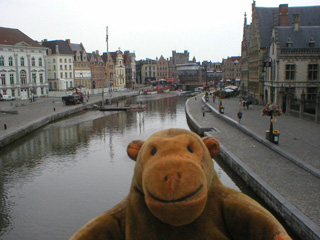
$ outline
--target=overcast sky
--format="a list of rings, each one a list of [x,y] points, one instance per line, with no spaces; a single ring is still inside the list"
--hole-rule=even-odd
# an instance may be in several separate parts
[[[1,27],[15,28],[20,30],[34,40],[40,41],[44,39],[53,40],[70,39],[72,43],[82,43],[88,53],[97,50],[101,53],[107,51],[106,42],[106,26],[109,26],[109,51],[115,51],[120,47],[122,51],[128,50],[136,53],[137,60],[149,58],[154,59],[162,55],[166,58],[172,57],[172,49],[181,52],[188,49],[191,61],[194,56],[198,62],[205,60],[216,62],[230,56],[240,56],[244,17],[244,13],[247,13],[248,23],[251,23],[252,0],[224,0],[220,1],[206,0],[163,0],[159,1],[141,0],[124,0],[120,1],[106,0],[0,0],[1,18]],[[288,3],[289,7],[300,6],[309,6],[320,5],[318,0],[256,0],[256,7],[277,7],[281,4]]]

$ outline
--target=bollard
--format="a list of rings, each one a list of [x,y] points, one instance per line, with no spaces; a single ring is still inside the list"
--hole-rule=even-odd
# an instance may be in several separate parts
[[[7,124],[4,124],[4,130],[8,129],[7,128]]]
[[[54,111],[57,109],[53,108],[53,112]]]

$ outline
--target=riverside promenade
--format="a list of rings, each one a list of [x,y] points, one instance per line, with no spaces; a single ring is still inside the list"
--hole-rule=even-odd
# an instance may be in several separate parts
[[[101,94],[97,95],[90,95],[88,102],[86,98],[83,104],[65,106],[63,103],[61,98],[40,98],[33,102],[29,102],[28,100],[0,101],[0,149],[6,145],[9,144],[27,134],[51,122],[81,111],[96,104],[101,104],[102,100]],[[105,92],[104,96],[104,101],[109,100],[114,101],[118,99],[136,95],[138,95],[139,91],[115,91],[110,94]]]
[[[320,124],[285,115],[278,116],[273,128],[280,131],[279,145],[272,143],[265,139],[265,131],[269,129],[271,117],[261,116],[260,110],[263,106],[253,105],[251,110],[242,109],[243,115],[240,125],[236,114],[239,110],[239,98],[223,99],[224,114],[219,113],[219,98],[214,104],[211,95],[208,102],[203,101],[203,93],[189,99],[186,104],[186,112],[188,121],[199,134],[213,136],[220,142],[221,148],[220,155],[225,162],[265,201],[267,205],[281,215],[292,230],[303,240],[314,239],[320,240]],[[203,115],[203,105],[211,110]]]

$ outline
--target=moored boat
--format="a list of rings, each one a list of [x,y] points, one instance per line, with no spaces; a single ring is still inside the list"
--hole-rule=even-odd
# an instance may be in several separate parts
[[[157,94],[157,90],[148,90],[146,91],[147,95],[152,95]]]

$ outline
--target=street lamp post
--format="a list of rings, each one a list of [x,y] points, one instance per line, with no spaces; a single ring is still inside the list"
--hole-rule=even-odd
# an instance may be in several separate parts
[[[271,80],[270,81],[270,103],[267,103],[269,113],[270,117],[270,124],[269,131],[270,132],[266,131],[266,138],[270,141],[274,143],[278,144],[279,136],[279,131],[274,131],[273,124],[273,122],[276,120],[272,118],[278,115],[281,113],[277,113],[277,107],[275,103],[274,104],[275,99],[274,92],[274,88],[273,84],[274,78],[275,77],[273,71],[274,73],[274,63],[273,59],[269,56],[268,56],[266,61],[265,62],[267,81]],[[270,72],[269,74],[269,70],[270,68]]]
[[[273,62],[271,57],[269,56],[267,57],[267,61],[265,61],[265,65],[267,72],[266,70],[267,80],[268,81],[270,80],[271,85],[270,88],[270,102],[273,103],[274,101],[274,97],[273,80],[273,65],[272,67]],[[271,68],[270,72],[269,74],[269,70]]]

